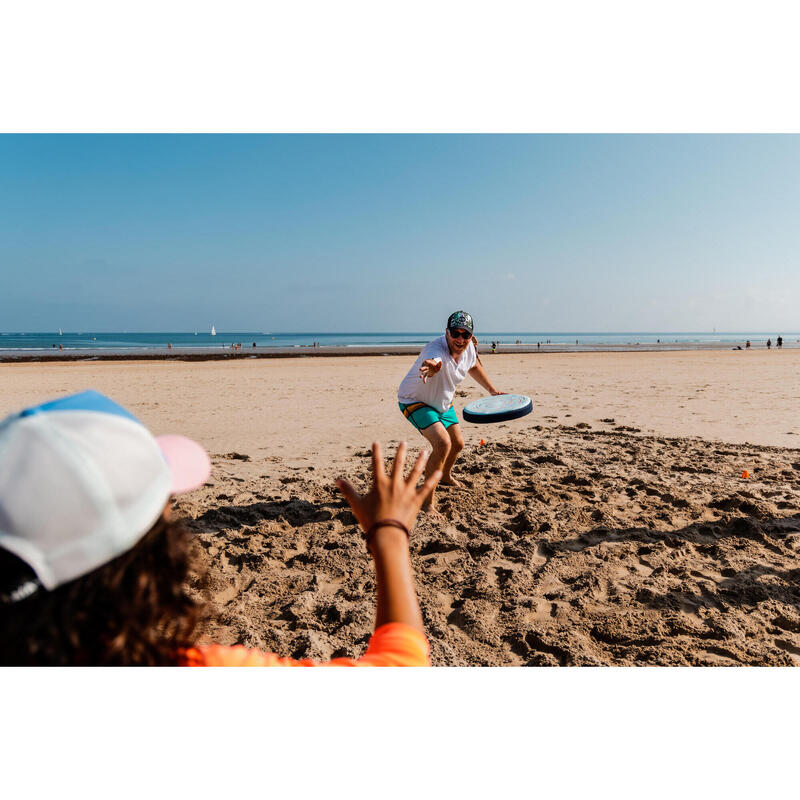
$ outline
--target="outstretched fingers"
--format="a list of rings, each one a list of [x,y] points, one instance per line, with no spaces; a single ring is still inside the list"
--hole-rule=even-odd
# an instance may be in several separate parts
[[[416,490],[417,501],[421,504],[424,500],[433,490],[439,482],[443,474],[442,470],[437,470],[432,474],[428,478],[420,488]]]
[[[404,475],[408,446],[406,442],[402,442],[398,447],[390,472],[391,477],[387,476],[380,444],[376,441],[372,446],[373,483],[368,492],[361,494],[351,482],[342,476],[334,482],[345,498],[362,528],[366,531],[379,519],[397,519],[412,527],[421,506],[442,477],[442,471],[438,470],[426,480],[420,488],[416,488],[429,458],[429,450],[421,450],[406,479]]]
[[[364,504],[364,499],[350,482],[343,478],[339,478],[335,482],[347,501],[358,522],[365,530],[369,525],[369,513]]]
[[[360,496],[351,483],[346,478],[340,478],[335,481],[336,485],[342,493],[347,501],[352,507],[359,502]]]
[[[384,462],[380,443],[376,441],[372,445],[372,466],[373,480],[375,484],[379,484],[379,480],[386,477]]]
[[[394,482],[397,482],[402,479],[405,463],[407,448],[407,442],[401,442],[398,446],[394,462],[392,467],[391,476]]]
[[[410,473],[407,482],[408,486],[415,487],[424,468],[428,460],[430,453],[428,450],[421,450]]]

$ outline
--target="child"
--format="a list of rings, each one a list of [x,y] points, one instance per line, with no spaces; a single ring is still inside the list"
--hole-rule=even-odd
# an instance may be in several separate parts
[[[170,513],[170,498],[203,485],[211,473],[208,456],[199,444],[180,436],[153,437],[142,423],[107,397],[90,390],[14,414],[0,423],[0,665],[236,665],[315,666],[310,660],[296,661],[242,647],[197,646],[195,632],[200,610],[186,592],[190,534]],[[373,487],[362,496],[345,479],[337,482],[367,536],[367,547],[375,563],[378,595],[376,629],[361,659],[334,659],[331,665],[429,665],[428,650],[412,578],[407,539],[423,499],[434,487],[442,473],[434,473],[419,489],[415,488],[427,458],[421,453],[407,480],[402,476],[407,446],[399,446],[390,477],[385,473],[379,444],[373,444]]]

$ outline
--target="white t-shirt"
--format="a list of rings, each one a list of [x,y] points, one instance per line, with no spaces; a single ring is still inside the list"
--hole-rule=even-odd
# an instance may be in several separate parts
[[[446,335],[442,335],[425,346],[411,369],[400,384],[398,391],[398,401],[404,405],[421,402],[434,408],[441,413],[445,412],[452,403],[456,387],[463,381],[469,371],[476,363],[476,353],[474,343],[470,342],[457,363],[449,352]],[[424,383],[419,373],[422,363],[428,359],[440,359],[443,363],[441,369]]]

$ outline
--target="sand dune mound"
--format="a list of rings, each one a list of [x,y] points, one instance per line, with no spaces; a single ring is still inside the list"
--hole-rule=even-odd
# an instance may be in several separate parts
[[[496,431],[502,439],[464,453],[456,470],[467,489],[441,488],[439,498],[445,521],[421,518],[412,536],[412,555],[422,609],[435,665],[800,665],[800,450],[639,435],[626,428],[599,432],[582,425],[537,427],[518,433]],[[194,592],[209,602],[204,638],[226,644],[240,643],[297,657],[327,658],[361,653],[372,629],[375,584],[371,564],[353,516],[332,484],[333,475],[298,473],[279,479],[258,474],[259,459],[231,453],[215,457],[215,473],[224,476],[178,504],[197,534],[199,570],[190,583]],[[364,487],[369,472],[369,451],[358,452],[347,475]]]

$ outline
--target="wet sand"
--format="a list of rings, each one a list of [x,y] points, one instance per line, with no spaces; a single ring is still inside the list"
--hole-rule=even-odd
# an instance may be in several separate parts
[[[421,518],[412,538],[412,556],[434,663],[459,665],[800,664],[800,424],[796,420],[796,397],[800,396],[800,351],[702,352],[484,356],[484,363],[498,388],[533,396],[534,414],[495,426],[463,425],[467,446],[455,470],[469,488],[440,490],[444,521]],[[368,475],[370,442],[377,438],[389,447],[405,438],[415,451],[425,443],[396,410],[395,388],[411,364],[410,356],[223,361],[0,364],[3,386],[0,413],[92,386],[123,402],[156,433],[181,432],[200,440],[213,455],[214,471],[209,485],[177,503],[197,532],[198,565],[191,587],[210,604],[203,635],[223,643],[241,643],[299,657],[324,658],[361,652],[370,632],[374,610],[374,577],[353,517],[331,483],[341,473],[364,485]],[[455,400],[458,411],[483,391],[468,378]]]

